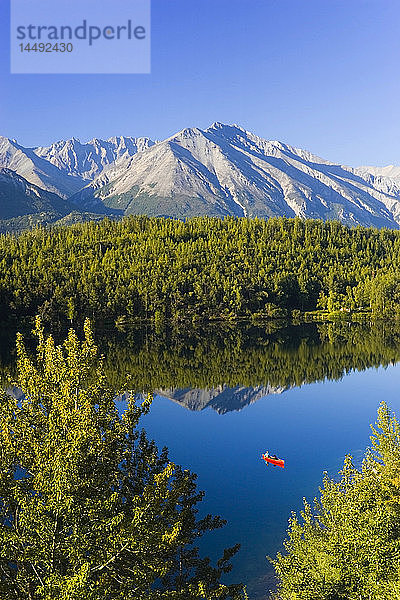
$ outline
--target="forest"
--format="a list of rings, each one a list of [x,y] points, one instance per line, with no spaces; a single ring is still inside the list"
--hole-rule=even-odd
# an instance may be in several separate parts
[[[261,219],[199,217],[184,221],[136,216],[117,222],[108,219],[65,227],[39,228],[17,235],[0,235],[0,312],[3,321],[17,321],[39,314],[43,320],[55,323],[80,322],[87,316],[96,322],[113,322],[152,321],[156,323],[172,322],[278,318],[314,311],[342,314],[362,312],[378,317],[397,318],[400,314],[400,231],[346,226],[336,222],[280,218]]]

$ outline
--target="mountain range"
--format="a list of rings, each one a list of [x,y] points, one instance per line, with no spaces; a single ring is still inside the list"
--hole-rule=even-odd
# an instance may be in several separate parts
[[[215,123],[207,129],[187,128],[165,140],[153,141],[148,138],[114,137],[105,140],[95,139],[83,144],[75,138],[57,142],[48,147],[25,148],[12,139],[0,137],[1,194],[0,199],[0,230],[19,229],[30,226],[36,222],[49,223],[96,219],[108,214],[116,218],[130,214],[184,218],[198,215],[252,217],[279,216],[341,220],[344,224],[394,228],[400,227],[400,166],[374,167],[350,167],[330,162],[308,152],[277,141],[268,141],[238,126]]]

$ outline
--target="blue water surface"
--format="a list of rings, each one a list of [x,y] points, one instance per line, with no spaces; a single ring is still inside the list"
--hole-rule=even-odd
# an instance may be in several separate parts
[[[301,509],[303,496],[310,500],[317,495],[324,471],[334,477],[340,469],[346,453],[352,454],[356,464],[360,464],[365,449],[370,443],[370,423],[375,422],[378,405],[384,399],[393,410],[400,414],[400,365],[349,373],[340,381],[327,381],[289,389],[280,394],[270,394],[238,411],[219,414],[210,408],[195,413],[161,396],[156,396],[149,414],[143,418],[142,425],[160,448],[165,445],[169,448],[171,460],[197,473],[199,488],[207,492],[200,508],[201,515],[209,512],[220,515],[229,521],[224,529],[206,535],[201,544],[202,551],[213,557],[221,555],[223,548],[240,542],[242,548],[234,561],[234,569],[228,581],[242,581],[247,585],[251,599],[266,598],[271,587],[271,566],[265,556],[275,556],[281,549],[291,511]],[[260,455],[267,449],[285,459],[285,469],[266,465]]]

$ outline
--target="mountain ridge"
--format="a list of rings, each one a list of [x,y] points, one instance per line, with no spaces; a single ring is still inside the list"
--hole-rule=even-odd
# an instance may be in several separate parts
[[[144,137],[136,138],[128,136],[114,136],[104,140],[97,138],[93,138],[87,142],[81,143],[80,140],[74,137],[68,140],[60,140],[47,147],[37,147],[33,150],[37,156],[44,158],[59,168],[64,170],[69,174],[80,176],[85,180],[91,180],[95,177],[112,163],[122,158],[128,158],[154,144],[152,140]]]
[[[45,190],[31,183],[11,169],[0,168],[0,233],[15,232],[41,225],[59,224],[104,218],[104,215],[92,214],[77,211],[76,206],[68,200],[62,198],[56,194]]]
[[[58,141],[46,147],[25,148],[13,140],[0,137],[0,166],[10,168],[30,182],[69,200],[78,212],[115,215],[142,214],[182,218],[198,215],[247,217],[296,216],[303,218],[337,219],[348,225],[357,225],[396,228],[400,227],[400,167],[351,167],[329,161],[303,149],[275,140],[266,140],[236,124],[230,125],[217,122],[205,129],[187,127],[163,140],[155,142],[145,137],[114,136],[104,140],[97,138],[82,143],[76,138]]]
[[[38,186],[27,181],[27,180],[10,169],[4,168],[0,168],[0,219],[7,219],[40,212],[48,212],[53,211],[59,215],[64,216],[73,209],[73,205],[56,194],[44,190]]]
[[[399,224],[394,217],[400,215],[400,197],[377,187],[353,168],[335,164],[308,152],[277,141],[268,141],[235,125],[224,125],[217,122],[207,129],[186,128],[129,159],[121,168],[116,162],[107,172],[100,175],[87,185],[84,193],[78,192],[72,199],[79,205],[84,195],[90,193],[107,207],[120,210],[126,214],[138,214],[144,212],[153,216],[185,217],[204,214],[223,216],[230,214],[235,216],[262,217],[279,216],[328,219],[337,218],[347,224],[398,228]]]

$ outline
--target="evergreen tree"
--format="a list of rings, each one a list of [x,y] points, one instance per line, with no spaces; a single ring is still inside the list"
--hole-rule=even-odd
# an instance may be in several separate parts
[[[198,520],[196,506],[203,496],[196,489],[195,476],[169,462],[166,450],[159,453],[154,443],[138,432],[138,421],[149,409],[151,399],[147,396],[140,406],[130,396],[127,410],[120,417],[115,404],[115,391],[108,386],[89,323],[85,322],[84,339],[81,343],[72,329],[62,346],[56,345],[52,337],[45,337],[41,323],[37,318],[35,332],[38,342],[35,360],[29,356],[21,336],[17,337],[18,375],[15,384],[24,394],[20,400],[3,393],[0,404],[0,597],[9,600],[122,600],[210,598],[238,598],[238,586],[223,586],[220,582],[221,575],[230,570],[229,561],[238,548],[227,549],[215,568],[207,559],[200,558],[194,542],[205,532],[222,526],[223,520],[209,515]]]

